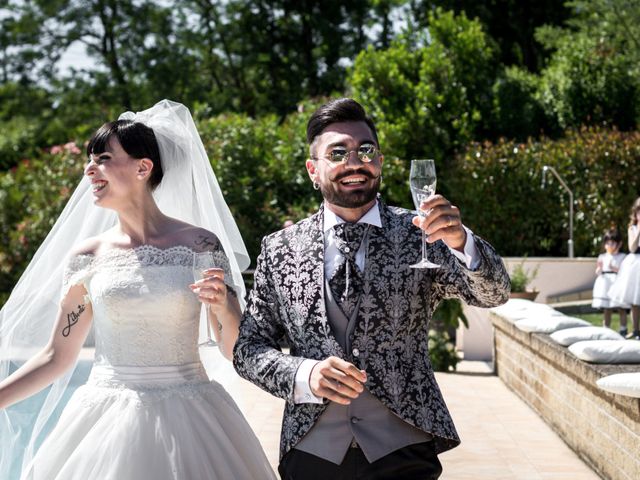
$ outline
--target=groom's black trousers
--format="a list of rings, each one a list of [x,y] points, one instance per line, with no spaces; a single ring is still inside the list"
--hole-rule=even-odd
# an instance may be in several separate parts
[[[442,467],[435,452],[434,445],[431,441],[407,446],[395,451],[373,462],[369,463],[360,448],[350,448],[341,464],[337,465],[314,455],[294,449],[290,450],[283,458],[278,469],[283,480],[436,480],[442,472]]]

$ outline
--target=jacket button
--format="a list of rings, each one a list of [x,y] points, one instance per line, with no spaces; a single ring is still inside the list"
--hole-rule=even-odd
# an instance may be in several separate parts
[[[360,420],[360,418],[354,416],[353,418],[352,416],[350,420],[352,424],[357,424]]]
[[[355,357],[359,357],[359,349],[355,348],[352,351],[352,355]]]

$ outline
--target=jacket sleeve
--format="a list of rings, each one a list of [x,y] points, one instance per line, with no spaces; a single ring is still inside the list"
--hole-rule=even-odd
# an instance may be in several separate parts
[[[283,353],[278,342],[283,336],[285,331],[278,303],[278,296],[270,273],[268,243],[266,237],[262,242],[261,253],[257,260],[257,265],[254,277],[254,285],[249,298],[248,304],[241,321],[238,339],[234,347],[233,364],[239,375],[275,396],[292,401],[296,371],[304,358]]]
[[[475,242],[480,261],[475,270],[470,270],[449,252],[443,252],[446,258],[447,265],[439,269],[435,273],[434,287],[436,291],[435,298],[459,298],[469,305],[486,308],[497,306],[506,302],[509,298],[510,286],[510,279],[502,260],[490,244],[474,234]]]

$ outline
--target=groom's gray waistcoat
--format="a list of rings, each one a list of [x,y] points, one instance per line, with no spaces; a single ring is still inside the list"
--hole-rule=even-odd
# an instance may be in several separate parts
[[[509,291],[509,277],[500,258],[488,243],[475,236],[480,265],[471,272],[440,241],[428,245],[430,259],[441,265],[439,269],[413,269],[408,267],[420,258],[422,241],[420,230],[411,224],[413,212],[388,206],[379,201],[382,228],[371,227],[362,297],[353,331],[347,333],[351,347],[359,350],[356,358],[338,342],[329,322],[325,299],[323,210],[293,226],[264,237],[254,277],[254,285],[241,322],[239,336],[234,349],[234,366],[240,375],[269,392],[286,400],[281,437],[281,456],[300,442],[327,409],[327,404],[295,404],[293,400],[296,371],[305,358],[322,360],[332,355],[345,359],[367,372],[367,388],[374,398],[407,423],[433,436],[436,452],[440,453],[459,444],[458,436],[435,379],[429,359],[428,342],[429,323],[434,310],[442,298],[456,297],[473,306],[490,307],[506,302]],[[290,347],[290,353],[281,352],[280,341],[285,336]]]
[[[362,449],[368,461],[372,462],[396,450],[411,444],[429,441],[433,436],[410,425],[394,414],[366,389],[347,406],[331,402],[312,428],[294,448],[316,455],[337,464],[341,464],[353,438]],[[359,351],[351,346],[350,336],[354,330],[357,319],[357,309],[349,320],[331,295],[331,289],[327,282],[325,286],[325,294],[327,310],[327,317],[333,333],[341,347],[352,357],[359,357]]]

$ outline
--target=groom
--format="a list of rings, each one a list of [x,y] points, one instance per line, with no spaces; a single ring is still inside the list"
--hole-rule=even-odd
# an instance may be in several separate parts
[[[344,98],[329,102],[312,114],[307,126],[310,157],[305,164],[314,188],[321,190],[324,201],[317,214],[264,238],[249,302],[241,323],[240,334],[234,350],[234,365],[240,375],[287,402],[282,427],[280,473],[283,479],[437,479],[442,470],[437,454],[457,446],[460,441],[433,374],[428,351],[429,320],[441,299],[454,296],[473,306],[493,307],[506,301],[510,284],[503,263],[491,246],[462,225],[459,210],[440,195],[433,196],[420,207],[429,214],[423,219],[406,210],[389,206],[377,195],[382,177],[383,156],[379,149],[375,125],[356,101]],[[442,266],[437,269],[410,269],[421,257],[421,228],[427,233],[429,259]],[[282,353],[278,342],[285,335],[291,354]]]

